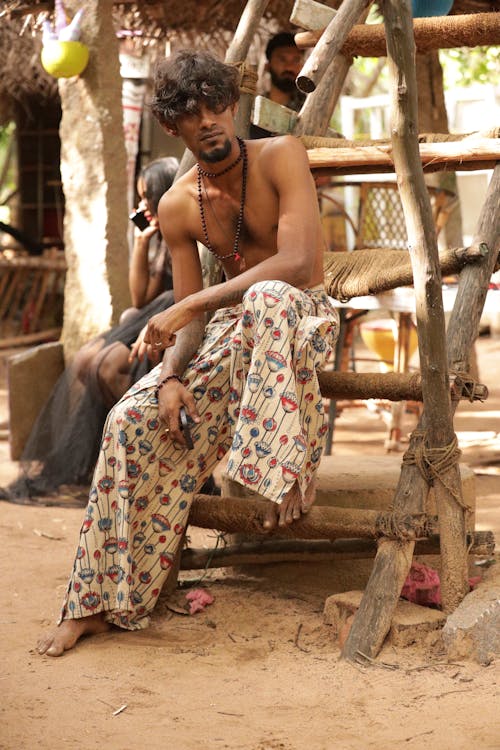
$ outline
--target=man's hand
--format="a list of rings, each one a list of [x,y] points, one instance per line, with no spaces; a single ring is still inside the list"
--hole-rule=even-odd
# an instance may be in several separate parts
[[[175,380],[169,380],[164,386],[160,388],[158,398],[159,404],[159,416],[165,426],[165,431],[173,441],[186,447],[186,443],[180,425],[180,409],[183,405],[191,418],[195,423],[200,423],[201,419],[198,413],[195,400],[190,391],[181,384]]]
[[[188,302],[184,299],[170,307],[166,310],[155,315],[149,320],[146,333],[144,337],[144,342],[158,351],[171,346],[175,343],[176,339],[175,333],[185,326],[196,317]]]

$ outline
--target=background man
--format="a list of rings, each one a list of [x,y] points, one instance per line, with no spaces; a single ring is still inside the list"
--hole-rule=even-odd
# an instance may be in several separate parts
[[[299,111],[305,99],[305,95],[297,88],[295,81],[303,65],[304,59],[303,51],[299,50],[295,43],[293,34],[286,32],[280,32],[268,40],[265,52],[267,60],[265,71],[269,73],[270,81],[270,88],[264,95],[272,101],[285,106],[295,111]],[[256,138],[269,137],[270,133],[264,129],[252,124],[250,128],[250,138]]]

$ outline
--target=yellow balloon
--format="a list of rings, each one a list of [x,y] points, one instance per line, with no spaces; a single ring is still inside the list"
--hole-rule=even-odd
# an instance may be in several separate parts
[[[65,41],[53,40],[44,44],[41,53],[41,60],[43,68],[51,75],[57,78],[68,78],[78,75],[83,72],[87,65],[89,57],[89,50],[87,46],[78,41]]]

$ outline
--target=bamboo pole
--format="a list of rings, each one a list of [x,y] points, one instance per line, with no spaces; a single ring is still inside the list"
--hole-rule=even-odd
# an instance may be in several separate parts
[[[392,134],[395,160],[404,212],[410,241],[416,300],[417,330],[423,375],[424,425],[427,431],[426,446],[432,448],[448,446],[454,438],[451,403],[446,386],[448,375],[445,345],[445,330],[437,247],[430,204],[420,164],[417,140],[417,106],[413,34],[409,0],[383,0],[382,6],[386,28],[393,97]],[[410,567],[414,549],[413,542],[398,544],[383,540],[380,545],[371,576],[342,653],[343,657],[354,661],[360,651],[371,657],[377,654],[387,633],[401,589]],[[465,521],[461,500],[461,488],[458,463],[443,471],[442,481],[436,482],[435,489],[440,522],[443,567],[446,572],[443,581],[443,603],[445,611],[453,611],[468,590]],[[427,482],[412,471],[412,483],[403,467],[393,506],[399,511],[416,512],[423,511],[428,491]]]
[[[460,47],[474,47],[480,45],[500,45],[500,14],[493,12],[462,15],[445,16],[414,19],[413,28],[417,54],[433,50]],[[347,57],[359,56],[368,57],[386,57],[387,51],[385,28],[383,24],[357,24],[351,31],[340,48],[339,52]],[[323,30],[298,32],[295,37],[296,45],[302,49],[315,47],[321,37]]]
[[[331,63],[339,52],[347,36],[365,9],[370,4],[371,0],[343,0],[342,4],[334,17],[322,34],[318,43],[304,65],[296,80],[297,86],[301,91],[308,93],[313,92]]]

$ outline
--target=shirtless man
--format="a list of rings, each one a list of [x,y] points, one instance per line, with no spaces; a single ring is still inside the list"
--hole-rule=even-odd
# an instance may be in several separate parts
[[[163,197],[159,207],[160,228],[171,251],[175,304],[150,320],[144,341],[137,343],[137,350],[167,348],[163,361],[130,390],[108,415],[73,570],[58,627],[39,640],[38,652],[57,657],[75,645],[80,636],[102,632],[113,625],[132,630],[145,628],[183,538],[192,497],[221,458],[228,452],[227,475],[271,500],[262,528],[292,523],[307,511],[314,498],[314,474],[320,459],[326,428],[317,375],[333,347],[338,318],[322,286],[323,244],[316,194],[304,147],[290,136],[243,142],[235,136],[234,119],[239,94],[236,70],[205,53],[185,50],[161,63],[156,75],[152,111],[167,132],[180,137],[198,161]],[[204,244],[223,264],[226,281],[204,289],[197,242]],[[189,414],[194,449],[188,449],[179,420],[181,407]],[[215,313],[206,325],[206,312]]]

